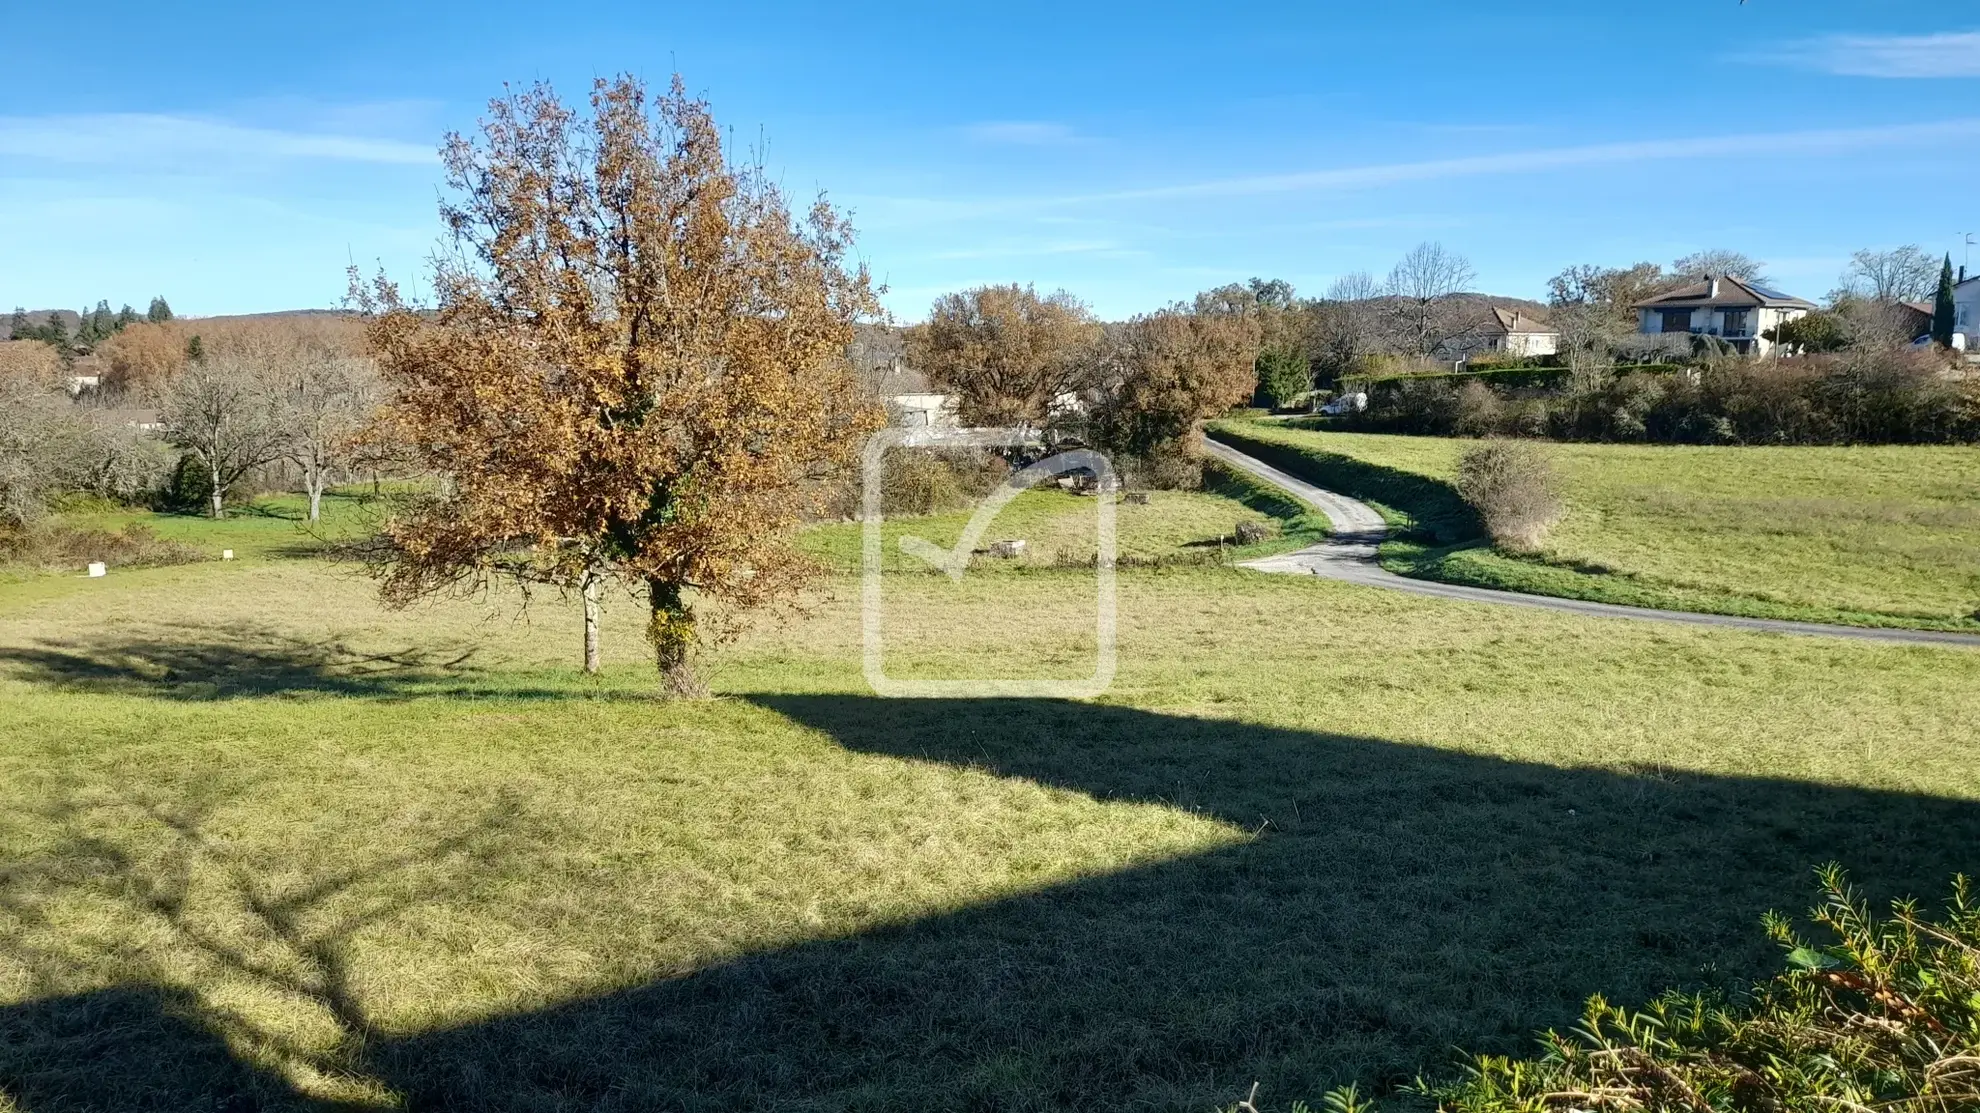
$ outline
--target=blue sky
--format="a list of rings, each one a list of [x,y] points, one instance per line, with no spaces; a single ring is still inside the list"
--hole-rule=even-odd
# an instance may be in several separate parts
[[[1777,284],[1809,297],[1829,291],[1853,248],[1915,243],[1962,258],[1964,232],[1980,232],[1980,12],[1940,0],[1727,0],[1338,3],[1273,6],[1032,4],[864,6],[478,3],[401,6],[352,0],[338,5],[102,3],[90,9],[96,42],[81,47],[72,28],[44,50],[12,38],[0,69],[0,307],[135,303],[163,292],[181,313],[201,315],[334,305],[350,259],[416,283],[438,235],[436,143],[446,129],[468,129],[503,82],[548,79],[575,100],[594,77],[628,70],[660,83],[676,68],[799,199],[821,189],[854,213],[862,250],[902,319],[917,319],[938,292],[1012,279],[1068,289],[1117,317],[1253,274],[1285,278],[1312,294],[1346,271],[1382,272],[1419,240],[1438,240],[1471,258],[1487,291],[1540,298],[1547,277],[1574,262],[1666,261],[1702,247],[1730,247],[1767,260]]]

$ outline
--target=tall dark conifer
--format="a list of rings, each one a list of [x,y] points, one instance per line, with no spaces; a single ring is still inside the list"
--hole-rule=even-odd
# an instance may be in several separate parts
[[[1951,347],[1956,326],[1956,311],[1954,295],[1954,274],[1949,255],[1946,255],[1936,295],[1931,335],[1936,342],[1945,347]]]

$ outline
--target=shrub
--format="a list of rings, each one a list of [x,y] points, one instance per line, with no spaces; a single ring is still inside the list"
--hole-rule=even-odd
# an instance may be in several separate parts
[[[1879,919],[1848,886],[1838,866],[1820,871],[1824,900],[1812,916],[1834,939],[1828,946],[1811,946],[1779,915],[1767,917],[1766,929],[1786,953],[1787,970],[1740,999],[1671,993],[1636,1012],[1591,997],[1579,1026],[1567,1033],[1545,1032],[1538,1058],[1476,1057],[1456,1082],[1411,1086],[1412,1105],[1427,1098],[1442,1113],[1547,1113],[1569,1109],[1693,1113],[1784,1113],[1816,1109],[1848,1113],[1935,1113],[1980,1108],[1980,903],[1965,878],[1956,879],[1947,912],[1936,920],[1922,915],[1913,901],[1894,902],[1890,917]],[[1374,1104],[1345,1089],[1328,1096],[1329,1109],[1373,1110]]]
[[[1523,551],[1537,548],[1550,528],[1560,520],[1563,512],[1551,463],[1534,443],[1515,441],[1494,441],[1466,450],[1460,458],[1456,480],[1457,492],[1478,514],[1491,540],[1501,547]]]
[[[1123,486],[1130,489],[1153,490],[1198,490],[1204,486],[1203,464],[1199,458],[1176,451],[1161,451],[1139,456],[1116,456],[1112,460]]]
[[[183,513],[198,513],[209,505],[212,485],[209,471],[196,455],[188,453],[180,456],[161,495],[162,508]]]
[[[0,563],[41,571],[80,570],[92,561],[102,561],[115,568],[141,568],[185,564],[207,559],[206,553],[192,545],[159,537],[152,529],[140,523],[130,523],[119,532],[57,525],[0,532]]]
[[[1270,346],[1261,351],[1256,360],[1260,394],[1276,409],[1290,408],[1298,398],[1312,389],[1312,372],[1306,357],[1295,348],[1284,346]]]
[[[1456,409],[1453,431],[1462,436],[1483,437],[1501,432],[1505,417],[1505,405],[1494,391],[1481,382],[1467,381],[1458,387],[1454,401]]]
[[[987,494],[1008,475],[1011,466],[1001,457],[988,451],[965,449],[896,448],[886,455],[881,488],[881,509],[886,515],[916,515],[965,508]],[[822,512],[829,518],[848,519],[861,515],[864,497],[863,476],[856,474],[836,485]]]

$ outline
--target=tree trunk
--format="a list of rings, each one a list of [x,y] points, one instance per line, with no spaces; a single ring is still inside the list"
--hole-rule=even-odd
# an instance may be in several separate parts
[[[601,657],[599,632],[600,610],[600,576],[594,571],[587,571],[583,580],[581,590],[583,605],[584,671],[588,675],[597,675],[601,668]]]
[[[210,517],[216,520],[224,517],[224,490],[221,485],[218,466],[209,466],[211,484],[210,497]]]
[[[707,688],[693,671],[690,660],[695,634],[694,616],[683,599],[680,585],[657,579],[648,579],[650,614],[647,637],[655,652],[658,670],[673,696],[689,698],[706,696]]]
[[[317,522],[320,518],[320,507],[324,486],[324,474],[319,471],[309,476],[306,480],[309,501],[308,518],[309,522]]]

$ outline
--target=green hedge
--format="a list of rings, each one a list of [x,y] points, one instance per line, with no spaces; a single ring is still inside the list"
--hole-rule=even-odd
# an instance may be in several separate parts
[[[1565,367],[1501,367],[1471,371],[1373,377],[1347,375],[1341,382],[1342,392],[1360,390],[1371,394],[1398,386],[1405,382],[1447,382],[1453,385],[1474,380],[1499,389],[1557,389],[1565,385],[1571,373]],[[1619,376],[1632,373],[1671,374],[1683,370],[1683,365],[1664,363],[1660,364],[1618,365],[1614,372]]]

